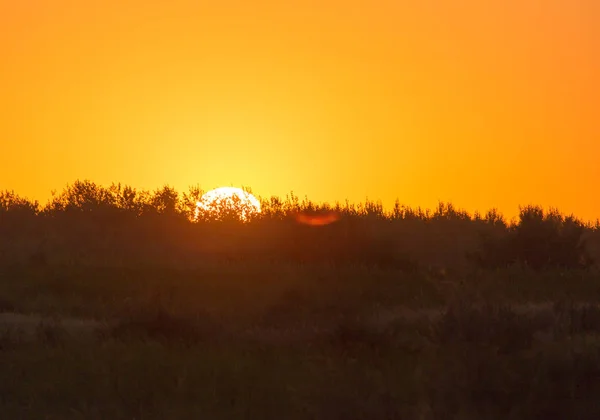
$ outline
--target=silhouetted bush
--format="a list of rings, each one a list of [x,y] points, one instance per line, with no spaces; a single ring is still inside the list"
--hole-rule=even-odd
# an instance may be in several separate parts
[[[13,191],[0,191],[0,215],[4,216],[8,214],[25,214],[29,216],[36,215],[39,210],[39,203],[36,201],[31,201],[25,198],[19,196]]]
[[[31,201],[25,198],[19,196],[12,191],[0,191],[0,234],[7,234],[24,229],[28,231],[35,223],[35,219],[40,209],[38,201]]]
[[[591,262],[590,258],[582,244],[580,239],[588,227],[573,216],[564,216],[554,209],[546,212],[540,206],[527,206],[520,209],[519,222],[504,229],[483,233],[480,251],[473,258],[482,266],[486,268],[494,268],[517,263],[528,266],[536,270],[548,268],[584,268],[589,266]]]
[[[19,196],[12,191],[0,191],[0,263],[3,262],[7,263],[26,262],[28,258],[26,256],[36,247],[35,243],[39,241],[43,236],[43,232],[40,226],[40,220],[39,215],[40,207],[37,201],[31,201],[25,198]]]

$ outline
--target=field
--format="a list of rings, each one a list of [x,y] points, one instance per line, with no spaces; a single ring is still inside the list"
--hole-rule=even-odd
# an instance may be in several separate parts
[[[435,213],[374,217],[367,205],[356,215],[347,209],[343,219],[329,227],[302,227],[288,220],[285,209],[243,226],[224,221],[195,223],[161,212],[144,216],[85,209],[88,201],[62,198],[78,205],[41,209],[4,194],[6,204],[0,214],[0,413],[7,419],[175,419],[198,418],[331,419],[520,419],[541,418],[600,419],[600,274],[590,247],[582,246],[580,236],[597,232],[597,227],[528,207],[513,225],[491,214],[479,219],[445,207]]]
[[[521,418],[598,418],[600,407],[596,397],[600,389],[600,294],[596,273],[570,271],[539,274],[517,269],[473,274],[471,278],[451,279],[433,274],[405,274],[392,270],[296,265],[213,264],[201,270],[111,269],[79,269],[75,267],[15,267],[2,271],[2,301],[0,405],[7,418],[110,418],[121,419],[212,418]]]

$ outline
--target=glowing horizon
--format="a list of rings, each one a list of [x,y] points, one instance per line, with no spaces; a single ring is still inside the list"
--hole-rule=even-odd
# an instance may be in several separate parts
[[[596,0],[483,2],[472,0],[277,2],[273,0],[204,2],[181,0],[162,2],[99,0],[76,2],[64,0],[0,0],[0,147],[4,160],[0,166],[0,190],[13,190],[20,195],[45,202],[53,189],[60,189],[77,179],[88,179],[106,186],[115,181],[149,191],[168,183],[182,193],[188,186],[251,185],[258,195],[283,197],[291,191],[317,202],[380,200],[389,209],[397,198],[410,207],[434,208],[440,200],[472,212],[498,208],[508,219],[517,213],[519,205],[539,205],[590,220],[600,217],[600,196],[595,191],[600,175],[600,126],[597,122],[597,102],[600,95],[600,4]]]

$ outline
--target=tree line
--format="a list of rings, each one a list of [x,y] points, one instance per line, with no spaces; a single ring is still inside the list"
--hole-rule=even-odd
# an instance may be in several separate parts
[[[197,203],[204,192],[198,185],[181,194],[168,185],[151,192],[115,183],[106,187],[87,180],[78,180],[57,193],[44,205],[20,196],[13,191],[0,191],[0,264],[66,264],[117,265],[153,264],[192,267],[215,260],[248,261],[280,260],[303,263],[357,264],[414,271],[437,268],[462,270],[468,268],[491,269],[518,264],[537,270],[552,269],[589,269],[600,261],[589,241],[597,241],[600,223],[585,223],[573,215],[564,215],[555,209],[546,210],[532,205],[522,207],[517,218],[509,223],[496,208],[481,214],[471,214],[448,203],[441,203],[433,210],[403,206],[398,202],[387,212],[380,202],[317,204],[289,193],[284,199],[278,197],[260,198],[262,212],[243,223],[239,218],[240,204],[218,203],[215,211],[197,212]],[[318,214],[325,211],[339,213],[339,220],[329,225],[316,227],[297,223],[294,216],[300,212]]]

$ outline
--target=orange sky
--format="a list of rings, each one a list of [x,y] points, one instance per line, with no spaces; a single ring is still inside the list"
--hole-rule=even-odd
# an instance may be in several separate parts
[[[89,179],[105,185],[115,181],[150,190],[168,184],[182,190],[197,182],[205,189],[223,185],[250,186],[259,196],[284,195],[291,190],[317,201],[380,199],[388,206],[397,198],[407,205],[431,207],[443,199],[471,211],[496,207],[511,216],[521,203],[552,206],[590,220],[600,216],[600,79],[600,2],[596,0],[385,0],[257,0],[249,1],[213,0],[0,0],[0,186],[45,202],[53,188],[59,190],[76,179]]]

